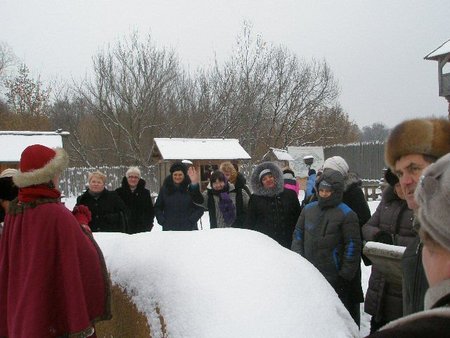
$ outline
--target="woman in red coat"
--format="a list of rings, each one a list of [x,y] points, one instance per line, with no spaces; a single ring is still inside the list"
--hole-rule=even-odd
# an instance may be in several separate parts
[[[19,198],[9,205],[9,213],[5,219],[4,229],[0,244],[0,337],[16,338],[81,337],[95,337],[94,326],[95,322],[110,318],[109,303],[109,283],[102,253],[89,232],[82,227],[77,219],[60,201],[60,193],[56,188],[58,176],[68,163],[68,157],[64,149],[53,149],[40,145],[33,145],[26,148],[21,155],[20,170],[13,178],[14,182],[19,188]],[[89,212],[81,210],[80,219],[84,223],[88,222]]]

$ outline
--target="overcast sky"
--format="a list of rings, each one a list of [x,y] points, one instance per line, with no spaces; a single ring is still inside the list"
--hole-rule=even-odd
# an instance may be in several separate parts
[[[424,56],[450,38],[450,6],[448,0],[350,0],[346,1],[302,0],[188,0],[119,0],[0,0],[0,41],[6,42],[34,74],[40,74],[42,80],[81,78],[92,68],[92,57],[109,44],[114,44],[136,30],[143,34],[151,33],[153,41],[162,46],[175,49],[184,65],[192,70],[210,65],[216,54],[219,60],[228,59],[245,20],[253,24],[253,32],[261,34],[265,41],[284,46],[301,58],[308,60],[314,58],[327,61],[340,85],[341,90],[340,101],[346,112],[360,127],[381,121],[390,127],[409,117],[447,116],[447,100],[438,96],[437,62],[424,60]]]

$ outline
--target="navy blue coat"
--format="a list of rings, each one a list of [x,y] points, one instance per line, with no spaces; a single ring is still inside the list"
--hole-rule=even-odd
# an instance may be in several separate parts
[[[184,180],[179,186],[175,185],[170,174],[165,180],[161,188],[157,199],[154,206],[155,211],[155,215],[159,224],[161,225],[164,231],[172,230],[181,231],[198,230],[197,223],[202,216],[204,211],[203,207],[194,204],[190,193],[188,190],[189,181],[186,176]]]

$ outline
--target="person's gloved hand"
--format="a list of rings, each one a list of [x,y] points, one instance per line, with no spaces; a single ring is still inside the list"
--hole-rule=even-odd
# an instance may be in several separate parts
[[[91,213],[87,206],[83,205],[79,205],[75,206],[72,212],[72,213],[75,217],[81,226],[82,225],[88,225],[92,218]]]
[[[382,230],[380,230],[374,237],[374,241],[386,244],[393,244],[393,240],[392,236],[389,232]]]

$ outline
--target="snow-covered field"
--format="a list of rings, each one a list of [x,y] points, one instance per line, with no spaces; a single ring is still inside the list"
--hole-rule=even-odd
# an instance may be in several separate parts
[[[167,304],[179,304],[167,309],[172,325],[173,336],[193,337],[196,335],[186,335],[186,330],[191,330],[199,337],[252,337],[251,333],[258,325],[261,329],[257,337],[290,337],[294,331],[305,337],[325,337],[366,336],[370,330],[370,316],[364,312],[361,303],[361,327],[359,333],[355,334],[351,319],[342,314],[333,292],[321,277],[311,271],[309,263],[303,263],[301,268],[293,268],[292,260],[303,260],[287,250],[280,247],[272,240],[262,235],[257,236],[250,231],[237,229],[214,230],[199,234],[189,234],[163,233],[155,218],[155,225],[151,233],[133,235],[119,234],[94,234],[104,253],[109,268],[127,271],[125,274],[112,271],[114,283],[131,283],[131,289],[142,288],[141,295],[154,294],[157,289]],[[193,283],[179,286],[182,291],[176,295],[167,295],[169,288],[159,287],[168,283],[174,286],[174,281],[171,275],[185,278]],[[142,312],[146,313],[152,321],[155,317],[151,312],[156,300],[145,297],[134,299]],[[251,252],[262,252],[261,245],[266,253],[277,249],[276,257],[281,260],[269,264],[260,260],[274,259],[261,254],[252,260],[248,257]],[[267,290],[280,285],[279,298],[270,300],[271,310],[263,309],[269,303],[262,301],[273,294]],[[169,258],[178,262],[172,262],[172,271],[165,271],[166,279],[158,273],[158,267],[162,267]],[[365,293],[371,269],[362,264],[362,285]],[[305,318],[301,325],[294,326],[288,321],[293,312]],[[209,218],[206,212],[201,219],[200,226],[202,230],[209,230]],[[146,257],[153,262],[130,263],[129,251],[137,254],[132,258],[140,260]],[[177,312],[176,308],[189,312],[192,305],[200,309],[189,316],[190,321],[186,321],[186,313]],[[253,279],[266,281],[255,286],[245,285],[251,273]],[[71,211],[75,205],[76,197],[65,198],[65,204]],[[370,200],[369,205],[373,215],[379,202]],[[154,270],[143,268],[133,270],[137,263],[143,266],[152,266]],[[309,304],[326,304],[325,308],[313,309]],[[141,280],[147,276],[152,285],[145,287]],[[200,291],[193,286],[203,285],[202,296],[206,293],[208,297],[200,297]],[[314,292],[305,292],[301,288],[314,286]],[[284,274],[290,278],[276,279]],[[241,258],[234,257],[240,253],[246,256]],[[273,332],[274,326],[283,331]],[[293,285],[292,280],[297,280],[299,285]],[[267,272],[268,266],[275,271]],[[332,308],[333,315],[327,313]],[[267,312],[273,314],[266,318]],[[330,335],[330,329],[336,330]],[[242,322],[243,315],[247,322]],[[195,322],[200,327],[195,329]],[[208,325],[210,321],[216,325]],[[193,235],[195,240],[189,240]],[[161,249],[166,253],[161,255]],[[216,326],[222,320],[222,325]],[[284,308],[287,303],[290,307]]]

